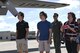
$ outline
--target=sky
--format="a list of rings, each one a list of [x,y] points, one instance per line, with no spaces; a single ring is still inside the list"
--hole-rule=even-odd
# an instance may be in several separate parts
[[[48,17],[47,20],[51,22],[55,21],[53,19],[53,15],[54,13],[58,13],[59,15],[59,19],[58,17],[59,21],[61,21],[63,24],[66,20],[67,22],[67,13],[70,12],[74,12],[76,14],[76,18],[80,18],[80,0],[40,0],[43,1],[55,2],[62,3],[66,3],[71,5],[69,6],[55,9],[50,9],[36,8],[38,9],[34,8],[16,8],[18,12],[20,11],[24,13],[25,17],[24,20],[28,22],[29,24],[29,30],[32,31],[36,31],[37,30],[37,26],[36,28],[38,22],[40,21],[39,17],[39,13],[42,11],[45,11],[43,12],[47,13]],[[8,11],[6,16],[1,16],[0,14],[0,31],[14,31],[15,33],[16,29],[16,24],[18,21],[17,17],[15,17]]]

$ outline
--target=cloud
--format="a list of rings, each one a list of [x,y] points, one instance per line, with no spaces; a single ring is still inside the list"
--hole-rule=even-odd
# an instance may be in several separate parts
[[[77,11],[78,14],[80,14],[80,11]]]
[[[4,16],[0,16],[0,22],[4,21]]]
[[[7,16],[6,19],[9,18],[7,19],[13,18],[11,19],[15,18],[13,15],[11,16]]]
[[[9,24],[4,21],[0,23],[0,31],[7,31],[7,30],[11,31],[15,31],[15,27],[14,24]]]
[[[13,16],[8,17],[6,16],[0,16],[0,31],[15,31],[15,23],[7,23],[5,20]],[[7,20],[10,21],[12,20]]]
[[[32,31],[37,31],[37,22],[31,21],[33,22],[29,22],[29,30]]]

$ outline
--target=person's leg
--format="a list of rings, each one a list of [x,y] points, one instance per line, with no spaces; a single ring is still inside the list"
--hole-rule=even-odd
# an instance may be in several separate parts
[[[65,42],[66,48],[68,53],[72,53],[71,44],[71,42],[67,40],[65,40]]]
[[[50,43],[48,41],[44,41],[44,46],[46,53],[50,53]]]
[[[28,40],[27,39],[23,39],[23,51],[26,53],[28,53]]]
[[[72,41],[72,45],[71,43],[72,48],[72,52],[74,53],[78,53],[77,50],[77,45],[76,41]]]
[[[54,41],[55,53],[61,53],[61,48],[60,50],[61,43],[60,42],[60,38],[58,37],[59,38],[54,38]]]
[[[79,38],[79,42],[78,46],[79,44],[79,48],[78,53],[80,50],[80,36]]]
[[[43,53],[44,51],[44,42],[43,41],[39,41],[39,49],[40,53]]]
[[[40,51],[40,53],[43,53],[43,51]]]
[[[77,48],[78,53],[79,51],[79,47],[80,47],[78,43]]]
[[[17,42],[19,42],[17,38],[16,42],[17,52],[19,52],[19,43]]]
[[[79,43],[79,48],[78,53],[80,50],[80,45]]]
[[[48,51],[46,51],[46,53],[51,53]]]
[[[56,53],[56,39],[57,38],[53,37],[54,44],[55,52]]]
[[[22,46],[21,42],[19,45],[19,53],[23,53]]]
[[[57,39],[56,46],[56,53],[61,53],[61,47],[60,49],[61,44],[60,39]]]
[[[25,53],[28,53],[28,51],[27,49]]]
[[[17,51],[18,53],[22,53],[22,48],[21,39],[17,39],[19,40],[16,40],[17,46]]]

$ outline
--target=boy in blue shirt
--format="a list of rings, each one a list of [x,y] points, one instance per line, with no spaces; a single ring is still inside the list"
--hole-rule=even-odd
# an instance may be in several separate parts
[[[46,20],[47,16],[47,14],[46,13],[42,11],[41,13],[40,11],[40,17],[41,21],[39,23],[38,21],[37,27],[38,31],[37,32],[37,40],[39,43],[39,49],[40,53],[44,53],[42,52],[46,51],[46,53],[48,53],[50,52],[50,45],[52,32],[51,27],[51,23],[50,22]]]

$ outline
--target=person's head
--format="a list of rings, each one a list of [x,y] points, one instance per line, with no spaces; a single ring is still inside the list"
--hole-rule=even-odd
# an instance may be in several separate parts
[[[54,20],[58,20],[58,16],[60,16],[56,13],[54,13],[53,18]]]
[[[46,13],[42,11],[43,12],[40,12],[39,16],[40,14],[40,18],[42,21],[46,20],[47,16],[47,14]]]
[[[80,17],[78,20],[77,18],[77,23],[80,24]]]
[[[20,20],[21,22],[24,18],[24,13],[23,12],[19,12],[18,15],[19,22]]]
[[[68,21],[71,22],[75,22],[76,18],[75,14],[73,12],[69,12],[68,15]]]

